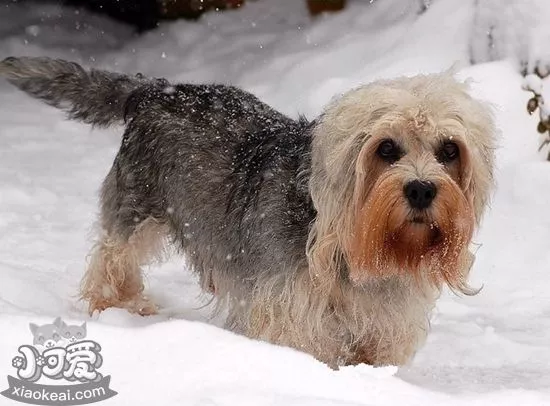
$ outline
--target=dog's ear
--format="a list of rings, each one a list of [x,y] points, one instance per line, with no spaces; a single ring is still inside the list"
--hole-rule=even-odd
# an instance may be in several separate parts
[[[494,186],[494,154],[495,150],[494,139],[497,131],[492,120],[481,128],[479,132],[471,134],[476,140],[471,151],[470,163],[471,169],[470,180],[466,189],[466,195],[472,202],[475,213],[476,221],[479,224],[492,193]]]
[[[457,119],[465,128],[464,141],[468,151],[466,158],[467,162],[463,189],[466,196],[471,203],[473,207],[477,224],[479,224],[494,187],[494,168],[496,144],[496,140],[498,133],[493,114],[494,107],[489,103],[472,97],[469,93],[464,91],[456,95],[455,99],[459,113]]]

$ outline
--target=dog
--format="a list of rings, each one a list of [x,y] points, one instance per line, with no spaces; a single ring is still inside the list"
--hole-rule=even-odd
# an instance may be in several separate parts
[[[101,189],[101,233],[82,282],[81,295],[88,302],[90,313],[117,306],[142,315],[156,314],[157,307],[145,294],[140,267],[155,258],[168,242],[184,254],[199,277],[202,289],[214,295],[218,308],[227,309],[226,328],[244,335],[306,352],[332,367],[364,363],[377,366],[408,364],[423,343],[429,328],[429,316],[444,286],[466,294],[475,294],[466,281],[474,258],[469,246],[492,192],[496,128],[489,105],[470,97],[467,86],[447,72],[377,81],[351,90],[331,102],[315,120],[291,119],[237,87],[213,84],[170,84],[167,80],[85,69],[75,63],[47,58],[11,57],[0,62],[0,75],[25,92],[67,112],[69,118],[100,127],[124,123],[125,129],[120,148]]]

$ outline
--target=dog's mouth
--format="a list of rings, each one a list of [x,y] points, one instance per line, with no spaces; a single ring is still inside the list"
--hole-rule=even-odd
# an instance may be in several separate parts
[[[424,225],[429,226],[435,226],[435,222],[431,215],[430,215],[428,211],[424,210],[413,210],[415,211],[410,211],[407,217],[408,222],[412,224]]]
[[[408,225],[406,233],[409,238],[424,240],[427,247],[434,247],[440,243],[442,238],[442,233],[436,221],[426,213],[414,213],[407,219]]]
[[[420,216],[415,216],[409,221],[413,224],[429,224],[425,218]]]

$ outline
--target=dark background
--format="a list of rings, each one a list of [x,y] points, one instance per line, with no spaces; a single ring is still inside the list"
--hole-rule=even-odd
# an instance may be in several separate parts
[[[114,19],[131,25],[139,32],[154,29],[162,20],[185,19],[198,19],[204,12],[212,10],[220,11],[238,8],[248,1],[278,1],[276,0],[0,0],[1,4],[26,3],[54,3],[86,8],[97,13],[107,15]],[[345,7],[346,0],[295,0],[305,2],[313,16],[328,11],[337,11]]]

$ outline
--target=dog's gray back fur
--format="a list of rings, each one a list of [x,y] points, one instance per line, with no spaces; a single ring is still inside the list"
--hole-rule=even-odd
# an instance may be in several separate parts
[[[297,269],[299,263],[306,264],[306,243],[310,225],[315,215],[307,185],[310,162],[310,124],[303,120],[295,121],[277,112],[250,94],[234,87],[219,85],[171,85],[166,81],[131,78],[124,75],[94,70],[87,72],[77,64],[44,58],[9,58],[0,63],[0,74],[22,90],[68,112],[70,117],[95,125],[106,125],[126,118],[127,124],[121,146],[113,166],[104,183],[102,194],[103,225],[109,232],[128,237],[139,223],[150,217],[169,226],[175,240],[189,257],[193,266],[201,275],[203,281],[208,281],[213,271],[234,281],[255,286],[263,275]]]

